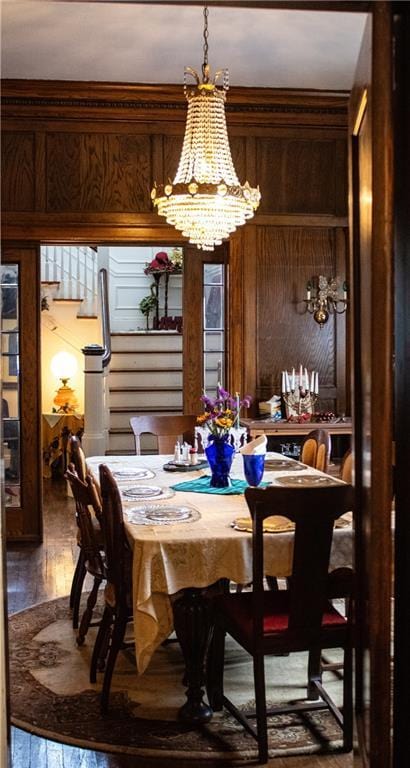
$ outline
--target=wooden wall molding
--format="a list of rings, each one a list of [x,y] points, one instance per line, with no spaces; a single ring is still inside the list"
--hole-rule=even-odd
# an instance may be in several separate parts
[[[186,112],[186,102],[182,85],[128,85],[96,82],[82,83],[67,81],[11,80],[3,79],[2,87],[3,118],[15,116],[21,118],[25,116],[45,118],[71,119],[80,116],[84,120],[88,115],[116,119],[120,111],[122,120],[143,120],[154,115],[157,121],[171,120],[184,121]],[[272,119],[280,123],[302,125],[322,125],[347,127],[347,116],[348,94],[344,92],[233,87],[229,90],[226,106],[228,121],[247,120],[251,114],[257,114],[260,120]]]

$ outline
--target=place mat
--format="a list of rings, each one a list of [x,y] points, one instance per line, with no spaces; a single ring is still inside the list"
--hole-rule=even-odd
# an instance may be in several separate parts
[[[269,459],[265,461],[265,470],[282,471],[298,471],[304,469],[306,469],[306,465],[300,463],[292,460],[280,459]]]
[[[192,522],[198,520],[201,516],[199,511],[195,508],[189,505],[146,505],[126,510],[124,514],[129,522],[140,525],[166,525]]]
[[[276,533],[292,531],[295,527],[293,522],[282,516],[267,517],[263,522],[263,533]],[[230,524],[235,530],[252,533],[252,519],[249,517],[238,517]]]
[[[322,487],[340,484],[331,477],[319,475],[320,476],[313,475],[292,476],[279,477],[275,479],[275,483],[292,487]]]
[[[177,472],[187,472],[202,469],[209,466],[208,461],[205,459],[197,461],[197,464],[178,464],[173,461],[167,462],[163,467],[164,471]]]
[[[131,500],[143,501],[152,498],[160,500],[170,498],[175,495],[175,492],[171,489],[167,487],[141,485],[137,486],[132,486],[128,488],[121,488],[121,494],[124,501],[133,501]]]
[[[210,486],[211,475],[205,475],[194,480],[180,483],[171,486],[171,488],[177,491],[214,494],[229,495],[236,495],[243,494],[246,488],[249,487],[247,482],[239,479],[231,479],[231,485],[227,487],[218,488]],[[270,483],[262,482],[259,487],[264,487]]]
[[[131,468],[124,468],[119,470],[115,470],[113,473],[114,478],[118,480],[127,480],[131,479],[135,480],[150,479],[155,477],[155,473],[149,469],[145,468],[140,468],[140,469],[129,467]]]

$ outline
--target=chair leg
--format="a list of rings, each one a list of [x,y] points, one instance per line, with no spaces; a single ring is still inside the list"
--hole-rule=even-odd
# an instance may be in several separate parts
[[[217,626],[215,626],[208,652],[206,663],[206,689],[209,704],[214,711],[221,711],[223,707],[223,697],[224,693],[223,682],[224,662],[225,640],[225,632]]]
[[[352,688],[353,684],[352,665],[352,649],[350,644],[345,648],[344,655],[343,697],[343,750],[347,752],[351,751],[353,747],[353,692]]]
[[[106,607],[104,611],[103,616],[98,631],[93,650],[90,667],[90,683],[96,683],[98,662],[100,658],[102,649],[105,647],[112,622],[112,612],[110,608]]]
[[[103,578],[95,576],[93,586],[86,603],[86,608],[82,616],[80,624],[79,631],[77,638],[77,643],[80,647],[83,644],[91,622],[94,608],[96,603],[99,588]]]
[[[313,679],[317,679],[321,680],[321,648],[314,648],[309,651],[308,662],[308,673],[307,696],[307,700],[314,701],[320,698],[318,692],[312,681]]]
[[[76,582],[73,599],[72,614],[72,623],[73,629],[78,629],[79,623],[79,613],[81,597],[84,582],[86,575],[86,568],[84,562],[84,556],[82,559],[82,564],[77,577]]]
[[[70,611],[73,607],[74,601],[74,597],[76,590],[77,586],[77,582],[84,567],[84,554],[81,548],[80,549],[78,555],[71,586],[69,603]]]
[[[102,714],[106,713],[108,709],[108,704],[112,677],[117,656],[122,644],[125,634],[127,622],[126,616],[119,613],[115,619],[111,639],[111,643],[105,670],[101,698],[101,710]]]
[[[267,721],[266,695],[265,686],[265,681],[264,658],[262,654],[258,654],[253,657],[254,678],[255,688],[256,714],[259,760],[260,763],[266,763],[268,760],[268,744]]]

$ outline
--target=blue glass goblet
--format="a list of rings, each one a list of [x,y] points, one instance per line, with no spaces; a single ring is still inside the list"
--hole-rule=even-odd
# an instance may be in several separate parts
[[[251,486],[258,486],[260,483],[263,477],[265,461],[265,454],[248,454],[250,455],[243,454],[243,462],[244,472],[247,483]]]

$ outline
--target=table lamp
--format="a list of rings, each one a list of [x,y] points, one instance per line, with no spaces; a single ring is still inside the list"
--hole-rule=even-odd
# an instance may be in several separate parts
[[[62,381],[62,385],[57,391],[53,402],[56,407],[58,412],[63,413],[73,413],[78,409],[78,404],[74,390],[67,385],[68,380],[77,372],[77,363],[76,358],[71,354],[63,351],[58,353],[52,358],[51,365],[51,370],[54,376]]]

